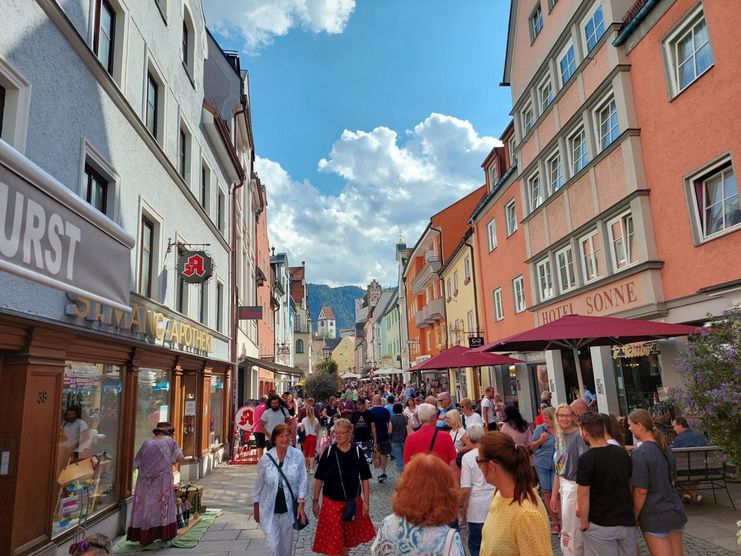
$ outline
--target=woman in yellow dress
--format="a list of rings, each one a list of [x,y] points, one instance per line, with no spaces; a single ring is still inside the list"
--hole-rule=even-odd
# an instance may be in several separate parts
[[[487,433],[480,442],[477,462],[487,482],[495,486],[495,493],[482,532],[481,556],[541,556],[552,555],[550,524],[546,510],[540,498],[533,489],[534,475],[527,447],[515,444],[514,440],[506,434],[497,431]]]

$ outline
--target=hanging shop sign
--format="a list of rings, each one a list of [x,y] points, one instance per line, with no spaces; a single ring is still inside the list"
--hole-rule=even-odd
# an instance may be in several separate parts
[[[480,347],[484,345],[484,338],[479,336],[468,337],[468,342],[469,348],[476,348]]]
[[[129,303],[130,253],[136,239],[44,171],[4,142],[0,140],[0,270],[67,292],[82,295],[126,312],[130,311]]]
[[[642,357],[660,354],[656,340],[647,342],[612,346],[612,358],[614,359],[638,357]]]
[[[202,355],[207,355],[213,351],[213,336],[207,331],[159,307],[142,300],[132,303],[128,312],[102,304],[86,297],[67,295],[73,302],[66,306],[65,313],[69,318],[77,320],[87,327],[117,334],[121,336],[134,339],[180,351]]]
[[[187,283],[193,283],[198,284],[203,283],[212,277],[213,271],[213,259],[204,251],[184,251],[178,259],[178,275]]]
[[[237,314],[238,316],[238,320],[259,320],[263,318],[263,310],[262,306],[239,306]]]

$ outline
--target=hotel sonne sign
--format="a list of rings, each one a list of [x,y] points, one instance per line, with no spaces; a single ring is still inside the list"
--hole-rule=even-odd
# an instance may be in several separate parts
[[[570,314],[604,316],[643,305],[645,301],[645,296],[641,288],[639,279],[634,276],[630,278],[598,289],[592,290],[584,294],[575,296],[564,301],[539,310],[538,319],[540,325],[546,324],[557,319]]]

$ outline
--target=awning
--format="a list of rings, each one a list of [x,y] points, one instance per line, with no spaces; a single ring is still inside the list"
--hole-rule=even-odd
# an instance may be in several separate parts
[[[258,358],[247,356],[241,356],[239,360],[239,366],[242,367],[246,364],[252,365],[276,372],[282,374],[301,376],[305,373],[303,370],[298,368],[289,366]]]

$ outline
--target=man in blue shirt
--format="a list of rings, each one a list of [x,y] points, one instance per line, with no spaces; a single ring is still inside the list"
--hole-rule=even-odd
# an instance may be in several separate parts
[[[676,435],[671,447],[676,448],[699,447],[708,445],[708,441],[706,436],[691,429],[685,417],[676,417],[673,422],[673,428]]]
[[[681,448],[700,447],[708,445],[708,440],[706,436],[691,429],[685,417],[676,417],[672,424],[676,436],[672,444],[672,448]],[[682,498],[685,503],[691,503],[693,500],[698,503],[702,502],[703,498],[701,494],[697,493],[693,486],[682,486],[683,493]]]
[[[596,407],[597,401],[596,396],[585,386],[583,390],[583,398],[587,405],[588,410],[592,411]]]

